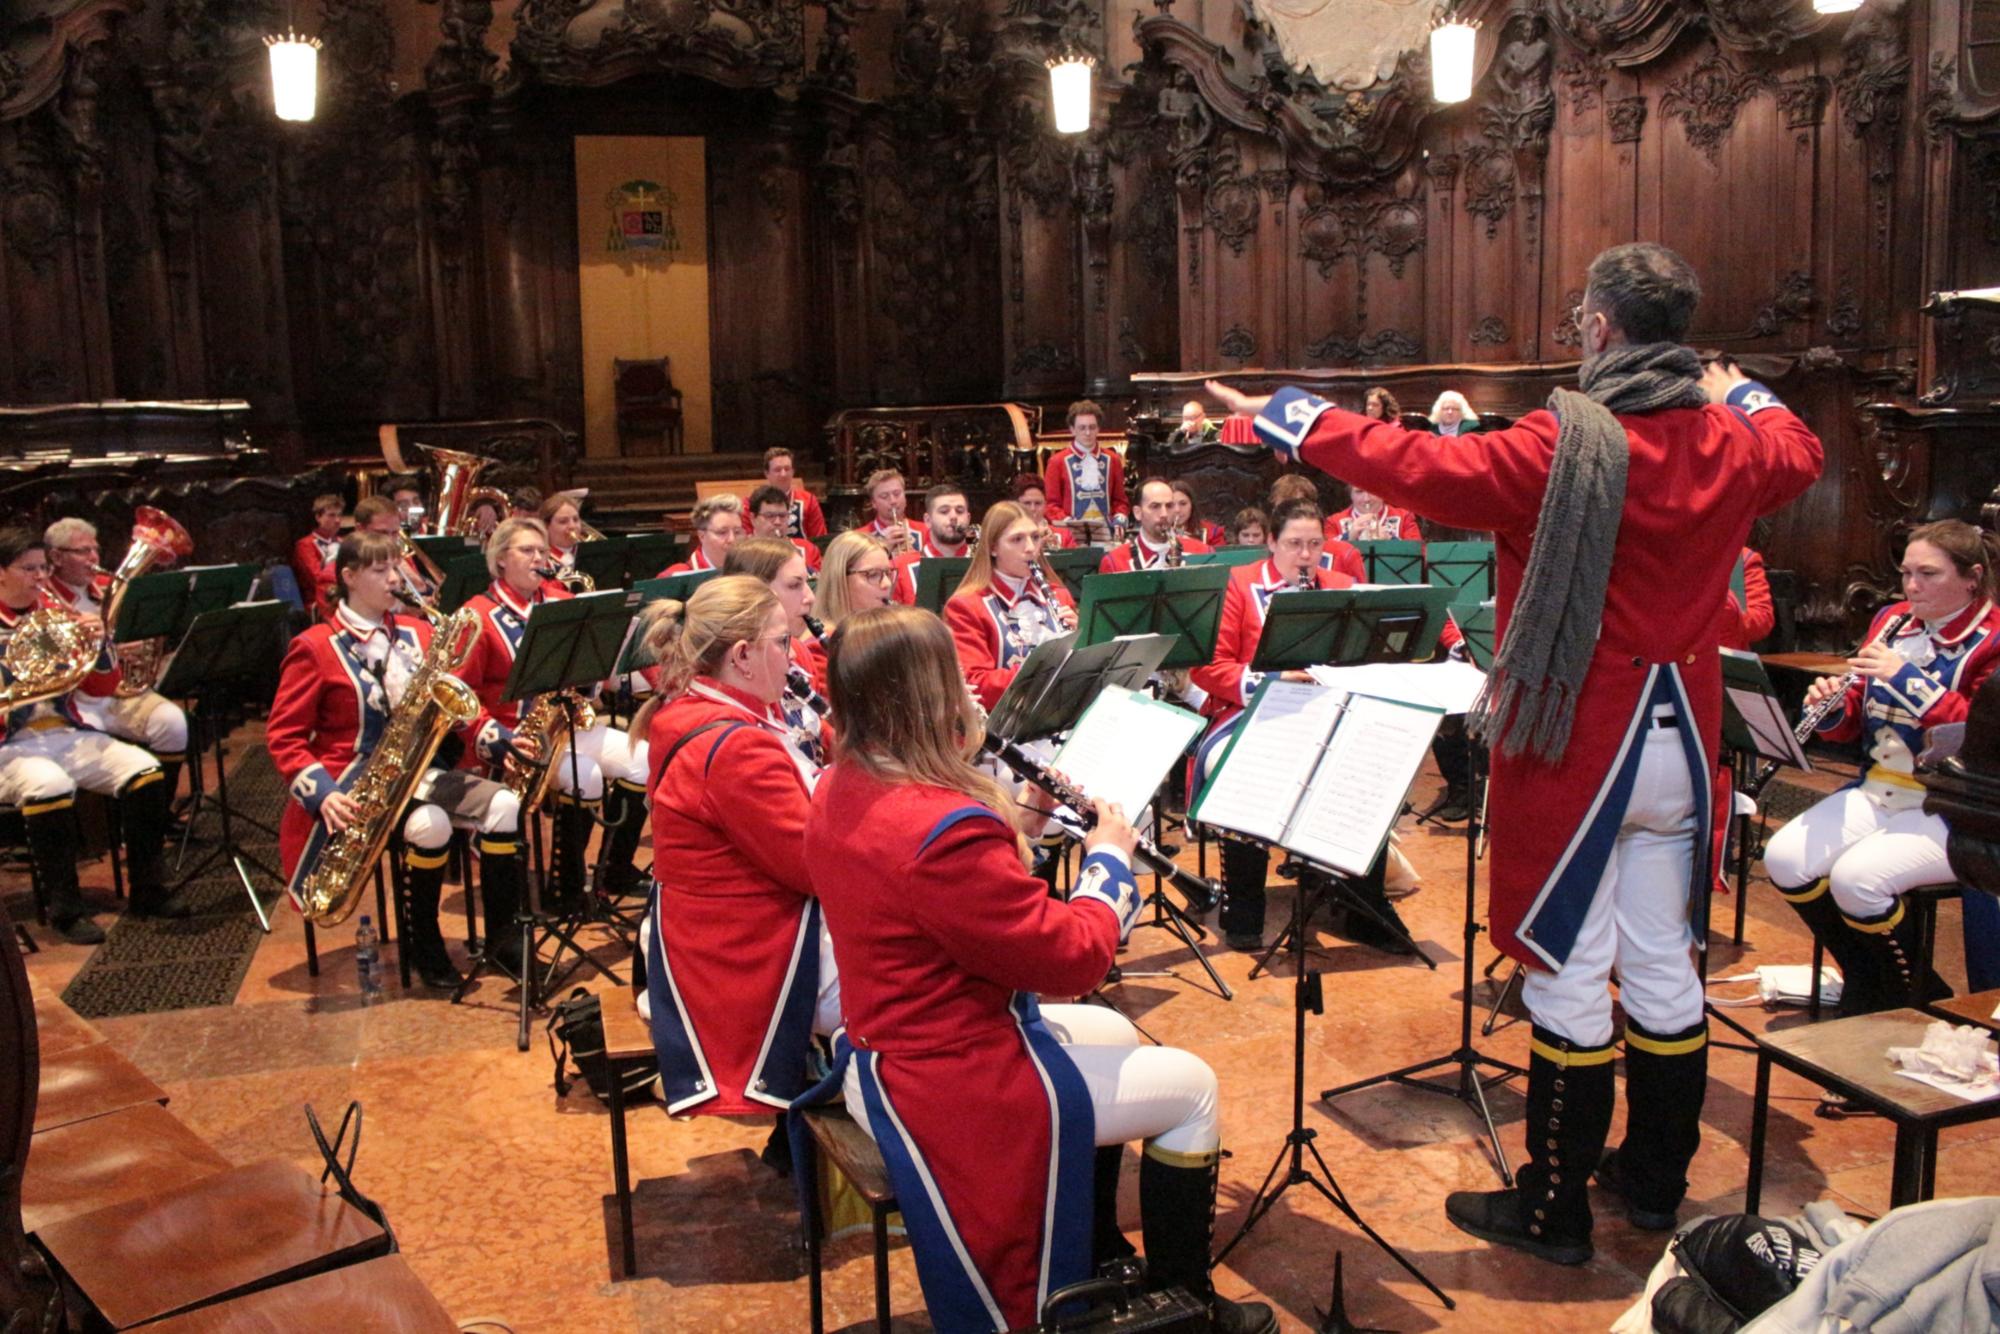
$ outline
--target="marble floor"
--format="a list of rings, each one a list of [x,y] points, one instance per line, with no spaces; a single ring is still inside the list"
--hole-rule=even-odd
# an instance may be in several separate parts
[[[605,1110],[582,1085],[558,1099],[538,1022],[531,1051],[517,1052],[511,994],[487,984],[460,1006],[418,990],[364,1006],[355,986],[350,932],[321,941],[321,975],[309,977],[299,920],[287,909],[261,944],[234,1005],[97,1021],[107,1038],[170,1092],[172,1110],[234,1162],[282,1154],[317,1169],[302,1106],[336,1117],[351,1098],[366,1106],[357,1184],[384,1205],[407,1259],[460,1321],[491,1316],[520,1332],[805,1330],[807,1291],[790,1187],[756,1161],[765,1126],[705,1119],[675,1122],[649,1107],[631,1117],[639,1272],[620,1273]],[[1353,1209],[1457,1303],[1448,1310],[1315,1191],[1294,1188],[1218,1270],[1221,1291],[1272,1301],[1287,1332],[1315,1329],[1337,1253],[1345,1256],[1347,1310],[1357,1324],[1392,1330],[1603,1330],[1638,1294],[1663,1242],[1600,1208],[1594,1261],[1565,1270],[1470,1240],[1444,1221],[1446,1192],[1495,1186],[1495,1173],[1469,1111],[1450,1099],[1380,1087],[1328,1104],[1308,1101],[1305,1119]],[[1120,963],[1129,974],[1163,968],[1170,977],[1128,979],[1105,994],[1156,1038],[1203,1054],[1221,1077],[1226,1143],[1219,1235],[1233,1235],[1289,1127],[1292,985],[1285,975],[1246,979],[1252,960],[1210,944],[1208,953],[1238,994],[1230,1003],[1207,991],[1190,955],[1163,931],[1141,928]],[[1403,844],[1427,882],[1401,909],[1437,970],[1319,936],[1326,1014],[1307,1021],[1306,1093],[1453,1050],[1457,1040],[1464,845],[1459,832],[1406,827]],[[1781,1073],[1776,1077],[1764,1210],[1778,1213],[1825,1195],[1870,1215],[1887,1208],[1892,1131],[1880,1120],[1815,1120],[1814,1089]],[[1742,1207],[1754,1061],[1748,1055],[1717,1049],[1687,1215]],[[1745,947],[1716,937],[1712,976],[1763,962],[1804,962],[1808,936],[1767,885],[1753,879]],[[1944,1132],[1939,1194],[2000,1193],[2000,1126]],[[827,1289],[829,1329],[872,1329],[872,1286],[865,1236],[832,1247]],[[57,994],[88,953],[41,932],[42,952],[27,961],[36,989]],[[907,1251],[898,1243],[891,1272],[898,1330],[928,1329]],[[1957,907],[1947,903],[1939,920],[1940,969],[1962,987]],[[1520,1154],[1522,1099],[1513,1086],[1492,1094],[1508,1153]],[[1507,1021],[1482,1048],[1511,1062],[1526,1060],[1527,1025]],[[1121,1216],[1137,1238],[1136,1174],[1129,1157]],[[1752,1028],[1804,1020],[1736,1010]],[[84,869],[101,894],[108,877],[102,862]],[[1290,900],[1274,892],[1273,934]],[[1426,801],[1437,780],[1427,774],[1415,794]],[[599,954],[624,972],[608,942]]]

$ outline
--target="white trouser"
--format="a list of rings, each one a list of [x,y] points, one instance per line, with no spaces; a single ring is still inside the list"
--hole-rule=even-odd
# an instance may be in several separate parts
[[[827,1036],[838,1030],[842,1022],[839,979],[830,937],[822,925],[818,941],[819,981],[812,1032],[817,1035]],[[638,941],[638,958],[649,958],[651,935],[653,928],[652,916],[649,912],[642,921]],[[650,1001],[648,989],[640,988],[637,992],[637,1008],[642,1018],[650,1021]]]
[[[644,768],[635,766],[629,738],[600,720],[575,735],[571,744],[575,753],[574,764],[568,751],[557,762],[556,791],[580,796],[584,801],[599,801],[603,797],[607,780],[621,779],[642,785],[647,777]]]
[[[11,735],[0,746],[0,804],[18,806],[69,798],[79,787],[106,795],[115,795],[136,775],[159,767],[156,758],[146,750],[103,733],[64,725]]]
[[[1647,722],[1643,751],[1623,821],[1575,943],[1559,972],[1528,969],[1522,997],[1535,1023],[1585,1047],[1602,1047],[1612,1040],[1612,1006],[1607,986],[1615,966],[1622,1005],[1628,1016],[1653,1034],[1678,1033],[1702,1021],[1703,994],[1691,955],[1692,939],[1687,910],[1697,825],[1693,787],[1679,731]]]
[[[1780,889],[1799,889],[1825,876],[1836,904],[1850,918],[1872,918],[1888,913],[1904,890],[1955,880],[1946,855],[1947,822],[1922,810],[1920,792],[1866,785],[1831,794],[1789,822],[1772,837],[1765,854],[1766,873]]]
[[[115,737],[135,743],[159,755],[179,757],[185,754],[188,743],[187,716],[181,707],[153,691],[133,697],[97,699],[79,695],[77,708],[89,722]]]
[[[431,768],[420,782],[402,830],[409,846],[432,852],[448,844],[454,825],[489,834],[515,833],[518,829],[520,808],[517,795],[498,781],[481,778],[465,770]]]
[[[1083,1004],[1048,1004],[1041,1007],[1042,1018],[1086,1082],[1094,1108],[1096,1144],[1103,1147],[1143,1139],[1170,1153],[1196,1155],[1211,1153],[1220,1145],[1218,1087],[1214,1072],[1200,1057],[1182,1049],[1145,1045],[1129,1020],[1107,1007]],[[863,1107],[858,1065],[850,1063],[843,1090],[850,1109]],[[856,1116],[856,1122],[869,1131],[868,1117]]]
[[[644,787],[649,771],[649,747],[644,737],[634,741],[628,732],[611,729],[606,725],[591,729],[603,734],[596,743],[596,758],[606,779]]]

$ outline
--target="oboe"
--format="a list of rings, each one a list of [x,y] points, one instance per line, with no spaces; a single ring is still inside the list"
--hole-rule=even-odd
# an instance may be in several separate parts
[[[1817,704],[1805,708],[1794,731],[1794,737],[1802,747],[1814,734],[1821,723],[1837,709],[1844,707],[1847,694],[1863,675],[1858,670],[1850,670],[1840,677],[1834,689]],[[1888,622],[1879,636],[1864,641],[1857,654],[1871,644],[1887,644],[1914,618],[1914,613],[1904,613]],[[1745,791],[1753,799],[1757,798],[1769,782],[1784,765],[1782,761],[1768,761]]]
[[[1095,808],[1088,796],[1057,778],[1042,764],[1015,742],[996,739],[988,736],[987,748],[1022,777],[1052,793],[1062,802],[1076,812],[1087,830],[1096,824]],[[1220,900],[1220,889],[1215,883],[1180,867],[1150,839],[1135,829],[1135,858],[1171,884],[1187,901],[1189,912],[1196,915],[1212,910]]]
[[[803,614],[801,619],[805,627],[817,642],[824,644],[826,633],[824,623],[817,618],[809,614]]]

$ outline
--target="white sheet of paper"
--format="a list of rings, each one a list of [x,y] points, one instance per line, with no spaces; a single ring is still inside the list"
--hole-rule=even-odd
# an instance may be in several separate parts
[[[1284,840],[1286,846],[1322,864],[1358,876],[1367,872],[1401,810],[1403,799],[1426,754],[1442,714],[1396,701],[1354,695],[1335,730]]]
[[[1726,686],[1726,696],[1744,721],[1756,743],[1759,755],[1766,759],[1783,759],[1794,767],[1809,770],[1813,767],[1796,739],[1792,727],[1773,697],[1757,692]]]
[[[1052,761],[1052,766],[1089,796],[1121,805],[1128,819],[1136,820],[1205,723],[1198,714],[1155,700],[1143,692],[1107,686],[1091,704]]]
[[[1487,682],[1485,673],[1469,663],[1445,661],[1433,663],[1381,663],[1347,667],[1315,666],[1307,669],[1317,682],[1333,689],[1439,708],[1449,715],[1464,714],[1470,709]]]
[[[1240,722],[1226,764],[1200,796],[1199,821],[1274,842],[1279,841],[1319,758],[1320,752],[1346,697],[1312,683],[1273,681],[1267,686],[1255,710]]]

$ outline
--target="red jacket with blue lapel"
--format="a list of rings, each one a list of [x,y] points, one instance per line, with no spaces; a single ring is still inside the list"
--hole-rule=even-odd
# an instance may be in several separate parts
[[[1145,569],[1167,568],[1164,551],[1155,552],[1148,548],[1143,550],[1144,561],[1135,568],[1134,561],[1135,543],[1144,548],[1143,539],[1135,537],[1108,549],[1100,562],[1098,573],[1118,573],[1131,572],[1134,568]],[[1208,554],[1213,548],[1198,539],[1183,536],[1181,542],[1182,554]]]
[[[919,524],[912,529],[917,545],[914,550],[898,553],[893,558],[895,575],[892,591],[892,600],[902,604],[914,606],[916,602],[917,567],[926,559],[970,556],[972,548],[968,542],[957,553],[947,552],[935,542],[927,525]]]
[[[1018,594],[1010,593],[996,572],[996,582],[983,592],[961,589],[946,601],[943,618],[953,637],[962,669],[982,708],[991,709],[1034,647],[1062,632],[1055,609],[1036,594],[1031,583]],[[1050,579],[1050,587],[1057,605],[1074,608],[1073,600],[1060,580]]]
[[[538,602],[565,600],[573,595],[559,585],[544,581],[533,600],[523,600],[498,579],[486,591],[467,600],[466,607],[479,614],[481,634],[458,676],[478,694],[484,711],[495,728],[511,730],[518,725],[520,702],[502,698],[533,605]],[[481,751],[490,751],[500,738],[496,729],[478,734]]]
[[[1653,705],[1675,704],[1695,790],[1698,853],[1706,854],[1721,713],[1718,614],[1752,520],[1793,500],[1819,476],[1823,453],[1818,438],[1761,385],[1744,384],[1731,394],[1731,403],[1619,417],[1631,441],[1626,496],[1596,650],[1579,699],[1568,751],[1559,765],[1493,752],[1489,820],[1492,831],[1491,913],[1495,944],[1519,960],[1548,969],[1562,966],[1595,891],[1622,818]],[[1558,431],[1555,415],[1540,409],[1504,431],[1440,437],[1341,411],[1294,388],[1276,394],[1257,422],[1262,438],[1323,470],[1450,526],[1495,532],[1498,576],[1496,642],[1503,642],[1549,477]],[[1706,855],[1696,855],[1690,894],[1695,939],[1703,936],[1708,885]]]
[[[1081,460],[1078,451],[1071,444],[1050,457],[1044,471],[1044,489],[1048,516],[1051,521],[1083,517],[1077,512],[1075,492],[1072,482],[1072,467]],[[1108,499],[1108,511],[1101,516],[1107,523],[1117,516],[1129,516],[1130,508],[1124,483],[1122,458],[1117,452],[1100,446],[1097,452],[1103,472],[1103,488]]]

